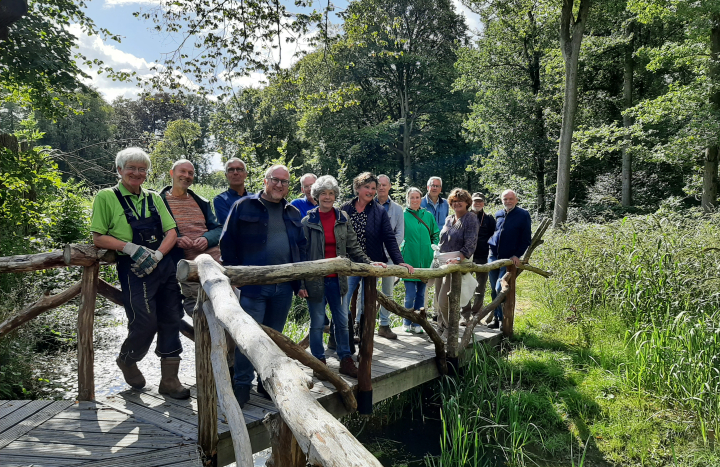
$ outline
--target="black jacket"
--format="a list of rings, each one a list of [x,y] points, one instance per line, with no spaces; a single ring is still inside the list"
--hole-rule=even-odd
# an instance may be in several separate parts
[[[366,254],[372,261],[379,262],[387,262],[388,259],[385,253],[383,246],[384,246],[394,264],[404,263],[394,232],[392,228],[390,218],[383,208],[374,199],[365,207],[368,213],[368,217],[365,231],[366,245]],[[354,210],[357,197],[345,204],[340,208],[347,213],[349,217]],[[363,235],[362,231],[357,233],[358,236]]]
[[[475,214],[478,216],[479,224],[477,246],[473,258],[474,263],[479,264],[486,264],[489,256],[489,246],[488,241],[495,231],[496,225],[495,219],[491,214],[487,213],[484,210]]]
[[[220,241],[220,245],[223,264],[233,266],[267,265],[267,251],[268,225],[269,215],[267,209],[260,200],[261,193],[243,197],[234,204],[228,216]],[[283,199],[281,202],[283,206],[283,216],[291,252],[291,263],[305,261],[306,255],[305,250],[306,240],[302,227],[299,210]],[[241,287],[242,294],[251,297],[257,297],[261,291],[262,285],[250,285]],[[300,281],[292,281],[293,290],[297,293],[300,288]]]

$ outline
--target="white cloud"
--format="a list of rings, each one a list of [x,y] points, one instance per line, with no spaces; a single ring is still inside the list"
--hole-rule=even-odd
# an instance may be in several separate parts
[[[469,28],[470,32],[473,36],[476,35],[477,31],[481,30],[482,28],[479,15],[478,15],[462,4],[461,0],[453,0],[453,3],[458,14],[463,15]]]
[[[112,45],[104,42],[99,35],[89,36],[84,33],[79,25],[73,23],[68,30],[77,37],[78,51],[89,59],[99,59],[107,66],[112,67],[115,71],[134,72],[143,77],[150,77],[153,73],[151,68],[156,64],[145,59],[123,51]],[[88,84],[96,88],[108,102],[120,96],[129,98],[134,97],[142,90],[134,81],[114,81],[103,74],[98,74],[96,68],[91,68],[81,65],[81,67],[90,77]]]

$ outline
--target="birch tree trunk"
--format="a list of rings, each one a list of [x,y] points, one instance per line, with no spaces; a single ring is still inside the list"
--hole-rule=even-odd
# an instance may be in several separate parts
[[[560,24],[560,39],[561,49],[565,65],[565,86],[558,158],[557,183],[553,221],[553,226],[558,227],[566,222],[569,202],[571,154],[575,115],[577,110],[578,66],[580,50],[586,22],[590,8],[591,0],[580,0],[579,11],[576,19],[573,12],[574,0],[563,0]]]

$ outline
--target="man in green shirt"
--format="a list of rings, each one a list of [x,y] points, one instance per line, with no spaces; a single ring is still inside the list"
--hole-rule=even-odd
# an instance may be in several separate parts
[[[137,389],[143,388],[147,382],[136,365],[147,353],[157,333],[157,343],[155,352],[161,359],[161,380],[158,392],[179,399],[187,399],[190,395],[189,389],[183,387],[177,377],[182,349],[179,334],[179,327],[183,314],[181,293],[176,277],[176,266],[169,255],[177,240],[176,223],[158,194],[141,188],[150,167],[150,160],[147,154],[139,148],[129,148],[117,153],[116,166],[120,181],[117,186],[102,190],[95,196],[90,230],[96,247],[118,251],[117,271],[121,286],[124,306],[128,320],[128,336],[121,346],[120,354],[116,361],[129,385]]]

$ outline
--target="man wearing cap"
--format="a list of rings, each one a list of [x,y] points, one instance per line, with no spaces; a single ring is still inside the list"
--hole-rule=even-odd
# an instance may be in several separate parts
[[[509,189],[502,193],[501,198],[504,208],[496,213],[496,224],[495,231],[488,241],[490,248],[489,262],[495,261],[499,259],[511,259],[517,268],[520,264],[520,258],[531,244],[531,218],[529,212],[517,206],[518,200],[516,193]],[[505,275],[505,267],[488,272],[491,286],[491,295],[494,300],[501,288],[500,280]],[[502,310],[502,304],[495,309],[495,318],[487,327],[495,329],[500,328],[503,317]]]
[[[479,225],[477,245],[473,257],[474,264],[488,264],[489,248],[488,241],[495,231],[496,224],[495,219],[491,214],[485,212],[484,208],[486,200],[482,193],[477,192],[472,195],[472,212],[478,217]],[[475,274],[478,282],[474,297],[474,302],[464,307],[461,312],[462,318],[460,325],[465,326],[470,318],[472,314],[477,314],[482,308],[484,300],[486,285],[488,276],[488,272],[479,272]]]

